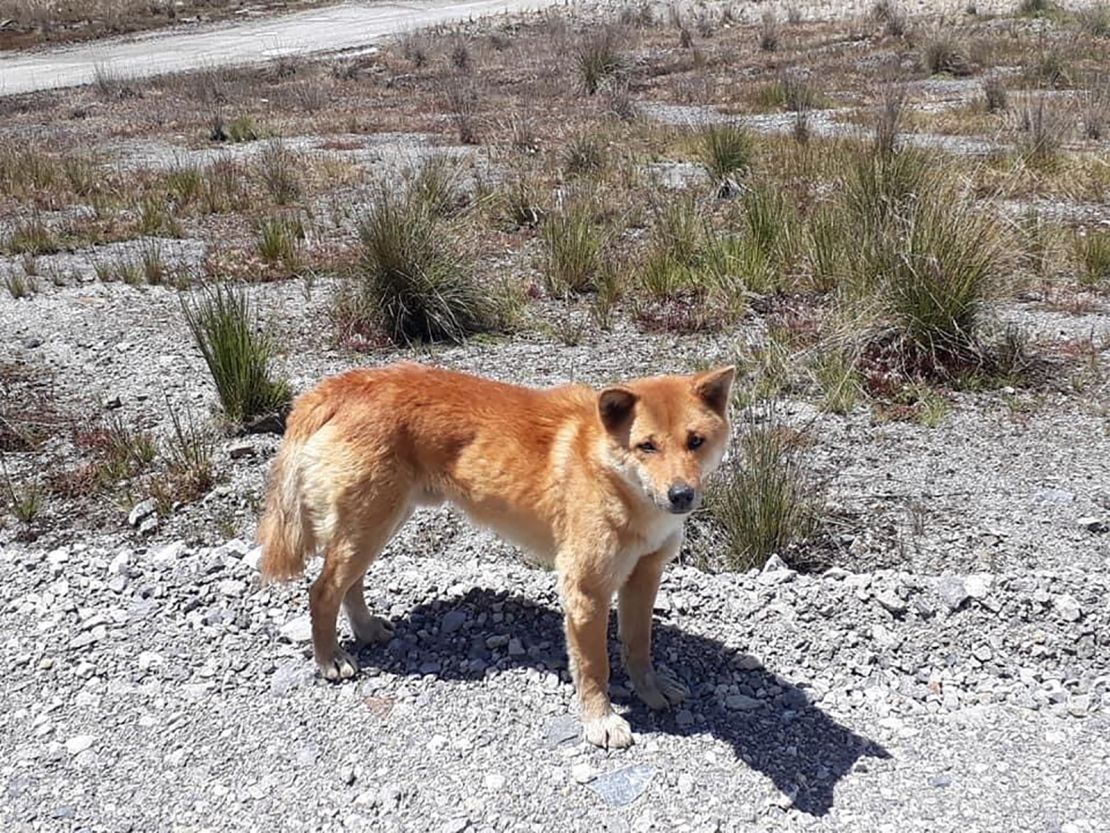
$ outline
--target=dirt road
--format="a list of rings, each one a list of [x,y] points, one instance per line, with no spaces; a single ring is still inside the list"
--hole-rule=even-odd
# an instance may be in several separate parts
[[[427,0],[409,3],[349,3],[230,26],[219,25],[208,28],[158,32],[135,37],[116,38],[70,47],[0,56],[0,96],[82,85],[93,81],[98,66],[116,75],[136,78],[188,70],[206,66],[254,63],[285,55],[331,52],[360,48],[391,34],[446,22],[502,13],[518,13],[552,5],[555,0]]]

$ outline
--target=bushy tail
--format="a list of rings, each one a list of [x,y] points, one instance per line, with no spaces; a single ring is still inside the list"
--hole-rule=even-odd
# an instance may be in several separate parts
[[[307,557],[317,549],[317,543],[313,516],[305,502],[301,457],[305,442],[331,419],[335,411],[317,391],[311,391],[298,401],[290,415],[284,441],[271,469],[265,511],[259,525],[258,538],[263,548],[259,567],[264,581],[289,581],[303,573]]]

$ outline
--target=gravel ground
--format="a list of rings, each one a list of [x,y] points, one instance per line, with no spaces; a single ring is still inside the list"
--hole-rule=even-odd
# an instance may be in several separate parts
[[[0,613],[7,707],[0,714],[0,819],[5,830],[152,830],[156,829],[409,830],[1104,830],[1110,817],[1110,748],[1107,580],[1078,570],[930,577],[886,571],[809,577],[773,567],[757,575],[709,575],[683,566],[668,572],[658,606],[656,654],[694,690],[685,709],[655,716],[634,703],[617,674],[613,696],[630,717],[638,742],[629,752],[605,754],[578,737],[552,574],[521,566],[472,531],[446,535],[432,513],[419,518],[370,573],[367,597],[398,626],[394,641],[362,653],[363,677],[339,687],[316,679],[306,646],[305,584],[261,589],[253,566],[258,552],[237,539],[215,550],[174,542],[116,549],[79,544],[50,551],[7,546],[0,560],[6,602]]]

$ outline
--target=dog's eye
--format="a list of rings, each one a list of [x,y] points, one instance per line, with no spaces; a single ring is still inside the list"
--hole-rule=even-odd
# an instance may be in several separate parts
[[[688,448],[692,450],[699,448],[704,442],[704,438],[698,435],[694,435],[689,438],[688,443]]]
[[[652,441],[649,440],[639,443],[636,448],[643,453],[654,453],[657,449],[656,445]]]

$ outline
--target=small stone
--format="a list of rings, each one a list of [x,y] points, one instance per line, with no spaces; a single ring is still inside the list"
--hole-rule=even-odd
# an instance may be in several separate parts
[[[263,551],[261,545],[249,550],[243,557],[242,561],[246,566],[253,570],[258,570]]]
[[[246,586],[244,582],[237,580],[227,579],[219,582],[217,588],[222,595],[229,597],[236,597],[240,596],[245,592]]]
[[[159,549],[152,554],[151,559],[154,563],[161,564],[169,564],[177,561],[185,552],[187,548],[185,542],[181,541],[175,541]]]
[[[548,723],[545,734],[547,744],[553,748],[578,739],[580,730],[578,720],[571,715],[563,715],[553,719]]]
[[[453,633],[459,630],[466,622],[468,618],[467,613],[463,610],[455,609],[444,614],[441,620],[440,627],[441,633],[445,635]]]
[[[937,585],[937,591],[941,599],[950,611],[954,612],[960,608],[969,596],[963,578],[956,576],[942,576]]]
[[[494,791],[500,791],[505,787],[507,779],[504,775],[497,773],[490,773],[484,777],[483,782],[486,789]]]
[[[760,700],[741,694],[732,694],[727,697],[725,701],[725,705],[728,709],[735,710],[748,711],[760,708],[762,704]]]
[[[1078,519],[1078,525],[1083,529],[1089,532],[1099,534],[1110,531],[1110,525],[1105,520],[1091,516],[1086,516]]]
[[[589,783],[589,788],[611,807],[622,807],[632,803],[644,792],[654,777],[656,770],[648,765],[637,764],[598,776]]]
[[[105,410],[114,410],[122,407],[122,398],[117,394],[113,394],[106,397],[103,401],[103,406]]]
[[[510,638],[507,634],[495,634],[486,638],[485,642],[487,649],[494,650],[505,647],[509,644]]]
[[[973,651],[973,656],[981,662],[986,662],[992,659],[993,653],[990,647],[985,644],[983,644],[976,647]]]
[[[977,574],[968,575],[964,581],[965,589],[969,597],[978,600],[983,599],[988,593],[994,578],[991,574],[981,573]]]
[[[154,499],[147,499],[135,505],[131,510],[128,516],[128,524],[133,527],[138,527],[142,521],[152,515],[156,512],[156,505]]]
[[[470,822],[468,818],[464,817],[458,817],[443,824],[440,829],[442,833],[462,833],[470,827]]]
[[[879,604],[894,616],[901,616],[906,612],[907,608],[906,603],[890,590],[885,590],[877,593],[874,597]]]
[[[241,439],[231,442],[227,447],[227,452],[230,459],[237,460],[254,456],[255,450],[253,443],[248,440]]]
[[[157,530],[159,523],[157,515],[150,515],[141,522],[138,527],[138,531],[144,536],[153,534]]]
[[[596,778],[596,772],[589,763],[583,762],[574,765],[571,770],[571,777],[576,783],[585,784]]]
[[[523,656],[526,652],[520,639],[513,637],[508,644],[508,652],[510,656]]]
[[[1063,594],[1056,597],[1053,601],[1053,605],[1058,615],[1066,621],[1072,622],[1077,621],[1082,618],[1083,612],[1077,600],[1069,594]]]
[[[111,561],[108,568],[108,574],[111,576],[127,576],[129,573],[129,568],[131,563],[132,553],[130,549],[122,549]]]
[[[687,773],[682,773],[678,776],[677,783],[677,788],[680,793],[684,794],[688,794],[692,792],[694,788],[694,782],[692,777]]]
[[[270,692],[276,696],[283,697],[298,688],[310,684],[314,673],[310,664],[298,661],[290,661],[281,664],[276,669],[270,681]]]
[[[68,739],[65,743],[65,748],[70,754],[75,756],[91,748],[96,741],[96,736],[92,735],[79,735]]]
[[[1067,707],[1069,714],[1075,717],[1086,717],[1090,710],[1091,702],[1091,698],[1089,694],[1071,695],[1068,701]]]
[[[694,714],[688,709],[680,709],[676,715],[676,722],[679,727],[688,727],[694,723]]]
[[[137,663],[140,670],[147,671],[156,666],[164,663],[163,657],[156,652],[144,651],[138,655]]]
[[[928,779],[929,786],[936,788],[944,788],[949,787],[952,781],[951,776],[944,774],[932,776]]]
[[[790,569],[788,565],[784,562],[780,556],[776,554],[772,554],[765,563],[761,571],[763,573],[771,573]]]
[[[301,616],[291,620],[281,627],[280,632],[281,636],[287,640],[294,643],[306,643],[311,641],[312,635],[310,616]]]

